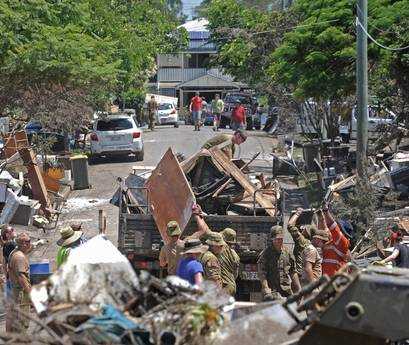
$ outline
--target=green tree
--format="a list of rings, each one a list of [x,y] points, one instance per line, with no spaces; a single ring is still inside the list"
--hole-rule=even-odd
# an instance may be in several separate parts
[[[409,25],[409,1],[387,1],[377,0],[369,6],[370,18],[368,25],[373,38],[388,49],[373,45],[373,49],[377,50],[380,58],[371,70],[372,88],[374,95],[388,108],[393,110],[399,117],[399,121],[404,122],[409,129],[409,33],[408,29]],[[407,49],[398,49],[404,47]]]
[[[31,117],[40,116],[48,126],[57,129],[74,126],[95,108],[101,107],[114,97],[119,96],[125,97],[138,94],[146,81],[155,70],[155,57],[158,52],[170,50],[184,40],[184,35],[177,30],[178,22],[163,0],[138,1],[126,0],[26,0],[20,1],[0,0],[0,113],[5,113],[14,109],[21,109],[23,113]],[[74,121],[66,121],[68,115]]]

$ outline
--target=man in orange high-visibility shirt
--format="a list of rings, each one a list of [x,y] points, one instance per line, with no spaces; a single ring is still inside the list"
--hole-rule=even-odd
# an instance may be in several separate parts
[[[350,242],[342,232],[338,224],[333,217],[329,210],[327,205],[325,205],[322,210],[322,211],[319,215],[318,213],[319,223],[323,223],[323,224],[328,230],[331,234],[331,239],[323,248],[322,254],[323,258],[322,266],[323,274],[327,274],[328,276],[332,276],[350,260],[350,249],[349,251]]]

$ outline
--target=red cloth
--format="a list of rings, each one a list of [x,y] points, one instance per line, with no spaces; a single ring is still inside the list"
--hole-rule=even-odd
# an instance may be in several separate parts
[[[234,108],[232,112],[232,120],[237,123],[244,124],[246,121],[246,112],[245,108],[241,105],[239,105]]]
[[[201,97],[197,96],[196,96],[191,99],[192,108],[191,106],[192,111],[200,111],[202,109],[202,105],[203,101]]]
[[[322,273],[327,275],[331,277],[341,268],[347,263],[347,255],[349,248],[350,243],[348,239],[344,235],[336,222],[330,226],[330,230],[332,238],[331,241],[324,246],[323,250]]]

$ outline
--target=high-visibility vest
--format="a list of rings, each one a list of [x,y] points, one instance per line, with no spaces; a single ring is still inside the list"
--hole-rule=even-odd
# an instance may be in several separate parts
[[[344,236],[337,223],[335,221],[329,228],[332,238],[323,248],[322,253],[323,256],[322,267],[323,274],[330,276],[333,276],[338,270],[346,264],[347,260],[347,255],[349,248],[349,240]]]

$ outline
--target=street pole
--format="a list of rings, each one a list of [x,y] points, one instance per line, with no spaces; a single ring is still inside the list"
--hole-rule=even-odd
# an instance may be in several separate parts
[[[359,178],[365,177],[368,133],[368,71],[367,48],[367,36],[363,29],[367,30],[367,0],[357,0],[357,14],[358,18],[357,29],[357,60],[356,64],[357,84],[357,126],[357,154],[356,159],[357,173]]]

